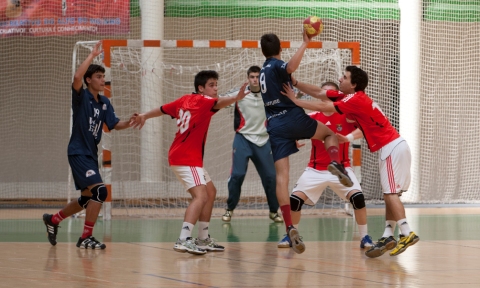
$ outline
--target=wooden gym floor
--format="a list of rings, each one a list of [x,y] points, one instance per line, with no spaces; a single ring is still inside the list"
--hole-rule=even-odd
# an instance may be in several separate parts
[[[0,287],[410,287],[480,288],[480,207],[461,207],[456,208],[406,208],[410,225],[421,238],[420,242],[400,255],[393,257],[387,254],[375,259],[367,258],[359,247],[359,237],[352,218],[348,217],[309,216],[302,219],[299,229],[308,250],[300,256],[289,249],[278,249],[276,243],[284,233],[284,224],[274,224],[266,217],[233,217],[231,223],[225,224],[217,217],[211,221],[210,234],[226,247],[225,252],[213,252],[200,256],[175,252],[172,248],[181,227],[182,219],[114,219],[110,221],[98,221],[93,234],[108,245],[106,250],[88,250],[78,249],[75,244],[83,228],[83,219],[68,219],[62,222],[58,235],[58,245],[51,247],[46,238],[45,227],[40,218],[45,211],[0,210]],[[368,209],[369,234],[375,239],[381,236],[384,224],[383,209]],[[9,219],[14,213],[39,216],[33,219]]]

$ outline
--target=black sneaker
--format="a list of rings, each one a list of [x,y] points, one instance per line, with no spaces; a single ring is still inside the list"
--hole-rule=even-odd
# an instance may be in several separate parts
[[[378,257],[382,255],[388,250],[390,250],[396,247],[397,243],[397,242],[393,236],[389,236],[387,239],[387,237],[383,237],[379,239],[377,243],[375,243],[375,245],[365,252],[366,257],[374,258]]]
[[[332,161],[328,166],[328,171],[334,175],[338,177],[339,181],[345,186],[348,187],[352,187],[353,183],[349,176],[348,176],[347,172],[342,164],[337,163],[336,161]]]
[[[106,247],[106,245],[102,243],[97,240],[92,236],[87,236],[89,237],[83,238],[80,237],[76,245],[78,247],[84,249],[105,249]]]
[[[52,223],[51,219],[53,215],[49,214],[44,214],[43,216],[43,220],[47,230],[47,236],[49,241],[51,245],[55,246],[57,243],[56,237],[58,230],[58,229],[60,226],[58,224],[56,225]]]

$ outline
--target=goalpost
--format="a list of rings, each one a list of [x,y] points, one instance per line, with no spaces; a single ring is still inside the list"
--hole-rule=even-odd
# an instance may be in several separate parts
[[[118,118],[127,119],[133,112],[143,112],[171,101],[194,90],[193,81],[195,74],[201,70],[216,70],[219,74],[219,95],[239,87],[246,79],[246,70],[253,65],[263,66],[264,58],[259,47],[259,41],[235,40],[102,40],[104,53],[93,62],[103,65],[106,70],[105,96],[110,97]],[[104,205],[104,219],[110,219],[111,215],[148,216],[182,216],[190,198],[168,167],[168,150],[177,129],[175,122],[168,117],[161,117],[147,123],[141,131],[130,129],[112,133],[104,133],[99,149],[102,175],[110,195]],[[360,42],[311,42],[295,75],[298,79],[318,85],[326,81],[335,81],[341,76],[346,65],[360,65]],[[231,166],[231,149],[234,136],[232,108],[226,108],[219,111],[212,119],[207,140],[204,164],[218,190],[214,208],[214,215],[219,215],[226,206],[228,176]],[[262,215],[268,213],[268,206],[261,182],[254,166],[250,165],[242,189],[241,199],[235,215]],[[304,211],[313,214],[330,213],[344,213],[345,202],[331,191],[326,191],[316,206]],[[291,189],[307,165],[310,153],[310,141],[306,141],[307,145],[290,158],[291,171],[290,182]],[[95,41],[77,42],[74,48],[72,74],[91,50]],[[282,58],[287,62],[302,42],[282,41]],[[356,143],[353,160],[357,173],[360,177],[360,143]]]

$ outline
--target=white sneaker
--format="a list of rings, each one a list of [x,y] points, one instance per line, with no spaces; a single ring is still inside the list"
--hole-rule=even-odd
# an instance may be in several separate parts
[[[217,244],[215,239],[214,238],[210,238],[210,234],[208,237],[208,238],[202,240],[197,238],[195,241],[195,243],[199,248],[204,249],[208,251],[224,251],[225,249],[225,247],[218,244]]]
[[[191,238],[193,237],[187,237],[186,240],[182,240],[178,239],[175,244],[173,249],[178,252],[184,253],[186,252],[197,255],[202,255],[207,253],[208,252],[204,249],[199,248],[195,243],[194,239]]]

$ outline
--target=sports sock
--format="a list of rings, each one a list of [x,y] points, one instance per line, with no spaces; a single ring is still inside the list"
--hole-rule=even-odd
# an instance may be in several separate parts
[[[284,222],[287,228],[292,225],[291,214],[290,215],[291,207],[288,203],[288,205],[284,205],[280,207],[281,211],[282,211],[282,215],[284,219]]]
[[[198,221],[198,238],[203,240],[209,237],[209,234],[208,230],[209,226],[209,222]]]
[[[385,233],[381,236],[387,238],[394,235],[395,228],[396,224],[396,221],[392,220],[387,220],[386,223],[384,232]]]
[[[368,233],[367,224],[363,225],[358,225],[359,232],[360,234],[360,236],[363,240],[363,236],[364,238],[367,234],[368,236]]]
[[[410,234],[411,230],[408,223],[406,218],[405,218],[397,221],[397,223],[401,232],[404,236],[408,236]]]
[[[181,231],[180,236],[180,240],[186,240],[186,238],[191,237],[191,235],[193,230],[194,224],[189,223],[187,222],[183,222]]]
[[[58,225],[61,221],[65,219],[65,217],[66,217],[62,211],[61,209],[60,211],[52,216],[51,220],[53,224]]]
[[[92,222],[85,221],[84,226],[83,234],[82,234],[81,238],[84,239],[92,235],[94,226],[95,224],[96,223]]]
[[[335,162],[340,163],[340,160],[339,151],[338,147],[334,146],[331,146],[326,150],[329,156],[332,161],[337,161]]]

